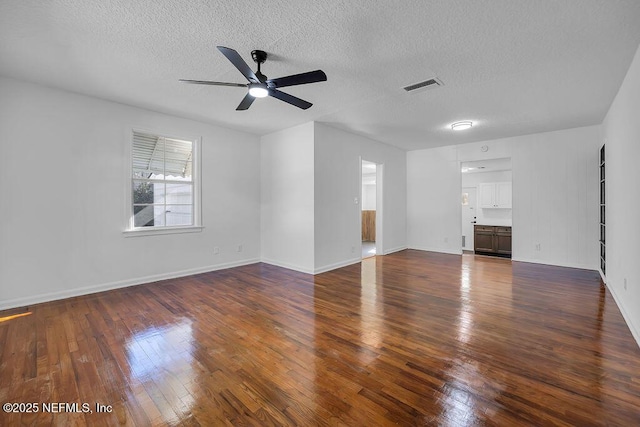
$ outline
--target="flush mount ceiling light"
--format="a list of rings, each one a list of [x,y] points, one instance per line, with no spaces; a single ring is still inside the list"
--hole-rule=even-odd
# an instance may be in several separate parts
[[[456,131],[465,130],[471,128],[473,124],[471,121],[461,121],[459,122],[454,123],[451,125],[451,129]]]

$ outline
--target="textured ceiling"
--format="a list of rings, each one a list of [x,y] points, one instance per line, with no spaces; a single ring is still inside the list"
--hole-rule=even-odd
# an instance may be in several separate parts
[[[263,135],[315,119],[407,150],[511,136],[601,123],[615,95],[640,41],[640,0],[456,0],[298,1],[146,0],[0,0],[0,75],[21,79]],[[236,49],[251,66],[250,50],[263,49],[271,55],[261,70],[271,78],[318,69],[326,71],[328,82],[282,89],[315,104],[305,112],[272,98],[257,100],[247,112],[234,111],[246,91],[242,88],[185,85],[178,82],[180,78],[246,83],[238,71],[214,48],[218,44]],[[436,76],[444,82],[444,86],[409,95],[400,88]],[[466,132],[451,132],[447,125],[461,119],[475,120],[477,126]]]

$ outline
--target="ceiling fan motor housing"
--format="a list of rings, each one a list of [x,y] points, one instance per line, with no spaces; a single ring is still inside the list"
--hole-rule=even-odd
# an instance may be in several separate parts
[[[266,52],[261,50],[253,50],[251,53],[253,59],[256,63],[261,64],[265,62],[268,56]]]

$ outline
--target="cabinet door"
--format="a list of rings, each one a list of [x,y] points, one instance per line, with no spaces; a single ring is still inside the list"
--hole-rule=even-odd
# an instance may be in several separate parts
[[[501,208],[512,208],[512,182],[501,182],[496,184],[495,189],[495,201],[496,207]]]
[[[494,227],[482,226],[475,226],[474,239],[474,251],[479,252],[494,252]]]
[[[512,237],[510,229],[508,231],[497,228],[495,236],[496,237],[495,242],[496,246],[495,247],[497,253],[502,254],[506,254],[510,255],[512,250]]]
[[[494,208],[496,203],[495,202],[495,183],[480,183],[479,186],[480,194],[480,198],[479,203],[481,208]]]

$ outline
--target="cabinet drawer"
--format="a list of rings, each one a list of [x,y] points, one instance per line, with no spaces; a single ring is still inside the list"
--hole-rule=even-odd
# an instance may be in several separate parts
[[[511,227],[495,227],[496,234],[497,233],[506,233],[510,234],[511,232]]]
[[[496,227],[490,226],[475,225],[475,231],[478,232],[478,231],[489,232],[494,232],[494,228]]]

